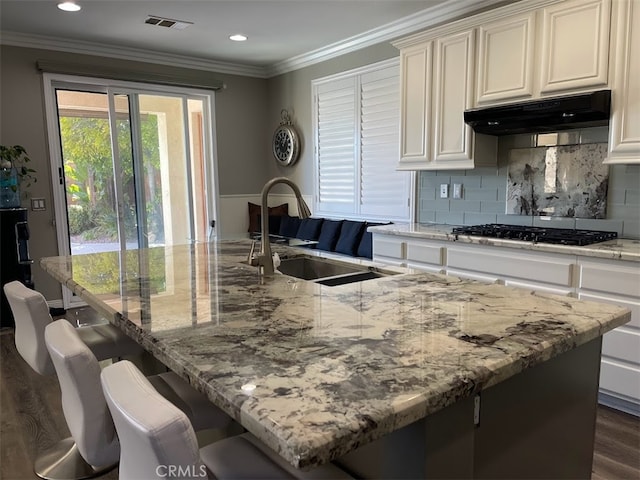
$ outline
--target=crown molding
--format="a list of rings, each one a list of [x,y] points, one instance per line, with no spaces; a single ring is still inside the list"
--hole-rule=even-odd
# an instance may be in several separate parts
[[[451,22],[441,24],[430,29],[415,32],[391,42],[398,49],[406,48],[423,42],[486,24],[491,23],[516,14],[528,13],[547,6],[559,3],[566,0],[518,0],[518,1],[500,6],[500,8],[489,9],[468,17],[463,17]]]
[[[500,5],[505,4],[505,0],[458,0],[451,2],[445,2],[390,23],[325,47],[279,62],[267,68],[267,76],[271,77],[309,66],[364,48],[387,41],[444,23],[450,20],[462,17]]]
[[[3,31],[0,37],[0,44],[20,47],[62,51],[71,53],[91,55],[164,65],[181,68],[187,68],[213,72],[260,78],[266,78],[266,69],[263,67],[221,62],[199,58],[127,47],[99,44],[92,42],[80,41],[54,37]]]
[[[148,50],[54,37],[5,31],[0,36],[0,44],[21,47],[60,51],[166,65],[175,67],[196,69],[205,71],[260,78],[268,78],[306,67],[377,44],[439,25],[451,20],[463,17],[518,0],[456,0],[447,1],[385,25],[307,53],[299,55],[266,67],[237,64]]]

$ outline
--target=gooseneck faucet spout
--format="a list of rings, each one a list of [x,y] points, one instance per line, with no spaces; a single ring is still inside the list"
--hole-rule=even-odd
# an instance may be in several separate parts
[[[270,190],[277,184],[282,183],[290,186],[294,192],[297,202],[298,212],[299,218],[308,218],[311,214],[310,210],[303,198],[298,186],[289,179],[285,177],[276,177],[267,182],[264,186],[262,191],[261,206],[261,249],[259,255],[251,257],[251,264],[259,267],[261,275],[270,276],[274,274],[274,267],[272,253],[269,236],[268,197]]]

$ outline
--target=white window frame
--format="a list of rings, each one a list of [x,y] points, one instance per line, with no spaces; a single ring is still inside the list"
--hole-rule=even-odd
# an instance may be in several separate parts
[[[415,219],[415,209],[416,185],[417,177],[415,172],[403,172],[409,176],[406,194],[407,198],[407,209],[400,215],[390,215],[386,212],[378,214],[370,212],[365,214],[360,209],[359,195],[361,184],[354,185],[356,200],[353,208],[345,209],[336,208],[328,210],[321,205],[319,192],[320,178],[319,135],[319,117],[317,97],[319,88],[324,85],[354,79],[356,83],[356,89],[354,93],[354,103],[356,107],[356,117],[354,123],[356,143],[354,147],[355,179],[360,183],[362,161],[361,136],[361,129],[362,125],[360,111],[361,104],[360,87],[360,78],[364,75],[374,73],[390,67],[395,67],[399,70],[399,57],[390,59],[336,74],[312,80],[312,108],[314,155],[314,215],[330,218],[348,218],[362,220],[408,222],[413,223]],[[395,167],[399,163],[400,153],[399,140],[395,157]],[[399,132],[400,106],[398,102],[398,134]],[[398,75],[398,87],[400,87],[400,79]]]

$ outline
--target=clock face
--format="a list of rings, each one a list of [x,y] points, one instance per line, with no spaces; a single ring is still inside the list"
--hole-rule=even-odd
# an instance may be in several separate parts
[[[292,127],[285,125],[277,128],[274,134],[272,145],[273,154],[276,159],[281,165],[286,166],[292,165],[297,159],[299,151],[298,141],[296,132]]]

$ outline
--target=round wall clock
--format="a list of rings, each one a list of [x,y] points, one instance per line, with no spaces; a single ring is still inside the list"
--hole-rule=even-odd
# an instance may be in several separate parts
[[[292,124],[288,112],[282,109],[281,114],[281,125],[275,130],[272,141],[272,151],[275,158],[278,163],[283,166],[291,166],[297,161],[300,151],[300,144],[298,135]]]

